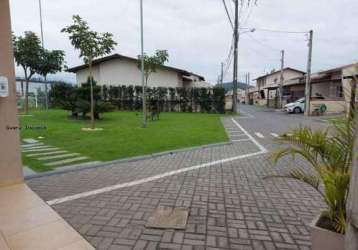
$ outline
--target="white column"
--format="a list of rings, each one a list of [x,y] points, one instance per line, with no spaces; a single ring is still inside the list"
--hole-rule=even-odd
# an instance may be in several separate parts
[[[9,85],[9,97],[0,97],[0,187],[23,182],[23,177],[21,157],[20,149],[19,132],[17,129],[10,129],[18,126],[16,99],[16,87],[14,67],[14,63],[11,32],[11,24],[9,4],[9,0],[0,0],[0,75],[7,78]]]

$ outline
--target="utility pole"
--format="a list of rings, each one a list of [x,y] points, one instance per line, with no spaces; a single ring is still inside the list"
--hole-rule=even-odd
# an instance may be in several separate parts
[[[248,83],[248,73],[245,73],[245,99],[244,100],[246,105],[246,98],[247,100],[246,96],[247,97]]]
[[[358,249],[358,161],[357,157],[353,157],[352,164],[352,169],[350,185],[348,200],[347,209],[347,227],[345,239],[345,250],[353,250]],[[353,152],[357,152],[358,148],[358,120],[356,100],[356,92],[357,88],[358,80],[354,75],[358,72],[358,67],[353,75],[352,84],[351,83],[350,106],[348,112],[348,114],[351,118],[354,111],[355,137],[355,142]]]
[[[279,100],[280,104],[279,107],[282,108],[283,96],[283,91],[284,75],[284,60],[285,52],[283,49],[281,52],[281,66],[280,77],[280,81],[279,94],[280,98]]]
[[[147,124],[147,119],[146,100],[146,88],[145,84],[144,65],[144,36],[143,32],[144,28],[143,19],[143,0],[140,0],[140,17],[141,37],[141,70],[142,76],[141,74],[142,80],[142,95],[143,115],[143,122],[142,127],[145,128],[146,128]]]
[[[221,87],[223,87],[224,75],[224,64],[222,61],[221,66],[221,70],[220,81]]]
[[[239,20],[238,16],[239,10],[239,0],[235,0],[235,16],[234,35],[234,51],[233,80],[233,99],[232,104],[233,102],[233,112],[235,115],[238,111],[237,99],[238,79],[238,52],[239,32]]]
[[[250,72],[248,72],[246,76],[246,91],[245,100],[245,104],[249,104],[249,95],[250,79]]]
[[[305,115],[308,116],[310,115],[310,108],[311,90],[311,72],[312,56],[313,38],[313,30],[310,30],[309,33],[309,45],[308,43],[309,49],[307,67],[306,79],[305,92]]]
[[[44,41],[43,26],[42,11],[42,7],[41,0],[39,0],[39,7],[40,21],[41,37],[42,46],[44,49]]]
[[[41,0],[39,0],[39,7],[40,21],[41,37],[41,42],[43,50],[45,48],[44,41],[43,23],[42,12],[42,7]],[[46,111],[48,108],[48,89],[47,80],[45,76],[45,106]]]

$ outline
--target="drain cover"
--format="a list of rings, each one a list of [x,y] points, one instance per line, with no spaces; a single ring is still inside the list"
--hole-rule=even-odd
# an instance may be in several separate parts
[[[185,229],[187,222],[188,216],[189,214],[188,209],[180,208],[167,207],[163,206],[159,206],[150,217],[147,222],[146,227],[154,228],[169,229]]]

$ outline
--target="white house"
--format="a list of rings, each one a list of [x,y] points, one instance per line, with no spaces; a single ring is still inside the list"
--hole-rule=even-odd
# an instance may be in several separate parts
[[[98,85],[110,85],[114,86],[125,85],[141,85],[141,72],[138,68],[138,59],[117,54],[114,54],[109,56],[94,60],[93,63],[93,77]],[[148,82],[148,87],[198,87],[209,86],[205,81],[205,77],[180,69],[167,66],[159,66],[156,71],[150,75]],[[78,85],[86,82],[88,78],[89,74],[88,64],[78,66],[68,69],[68,71],[76,74],[76,81]]]
[[[357,73],[358,67],[358,63],[352,63],[354,64],[345,65],[338,67],[314,73],[311,76],[311,95],[310,99],[311,106],[310,110],[313,111],[318,107],[324,104],[327,108],[326,113],[342,113],[346,111],[349,107],[349,102],[351,98],[351,81],[354,80],[349,77]],[[291,85],[300,86],[303,93],[305,89],[306,75],[298,78],[292,79],[290,82]]]
[[[280,84],[281,70],[277,71],[272,71],[271,73],[261,76],[256,79],[256,93],[254,92],[251,93],[251,103],[261,105],[273,106],[269,104],[276,103],[276,98],[278,95],[277,91],[278,91]],[[292,68],[288,67],[283,69],[283,75],[284,87],[286,82],[292,79],[304,76],[305,72]],[[303,89],[302,95],[304,91]]]

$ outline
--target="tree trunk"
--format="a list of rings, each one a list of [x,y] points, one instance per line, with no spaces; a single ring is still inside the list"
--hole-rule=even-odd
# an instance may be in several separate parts
[[[144,122],[143,127],[146,128],[147,124],[147,115],[148,117],[147,112],[147,88],[149,76],[147,73],[145,76],[145,84],[143,90],[143,108]]]
[[[350,111],[355,112],[355,128],[356,126],[355,132],[356,138],[353,157],[352,170],[352,174],[350,186],[350,191],[348,203],[347,208],[347,219],[348,225],[346,233],[346,237],[345,248],[347,250],[358,250],[358,158],[357,160],[358,144],[358,115],[356,111],[355,100],[355,95],[357,84],[357,78],[352,80],[351,90]]]
[[[24,88],[23,81],[21,81],[21,96],[24,96]]]
[[[26,71],[25,72],[25,95],[24,106],[24,110],[25,114],[28,114],[29,106],[28,96],[29,90],[29,81]]]
[[[89,64],[90,84],[90,91],[91,105],[90,103],[91,109],[91,115],[90,113],[91,119],[91,129],[95,129],[95,125],[94,108],[94,102],[93,85],[92,68],[92,58],[89,59]]]
[[[47,82],[47,76],[44,76],[45,84],[45,108],[47,111],[49,107],[48,94],[48,86],[46,80]]]

